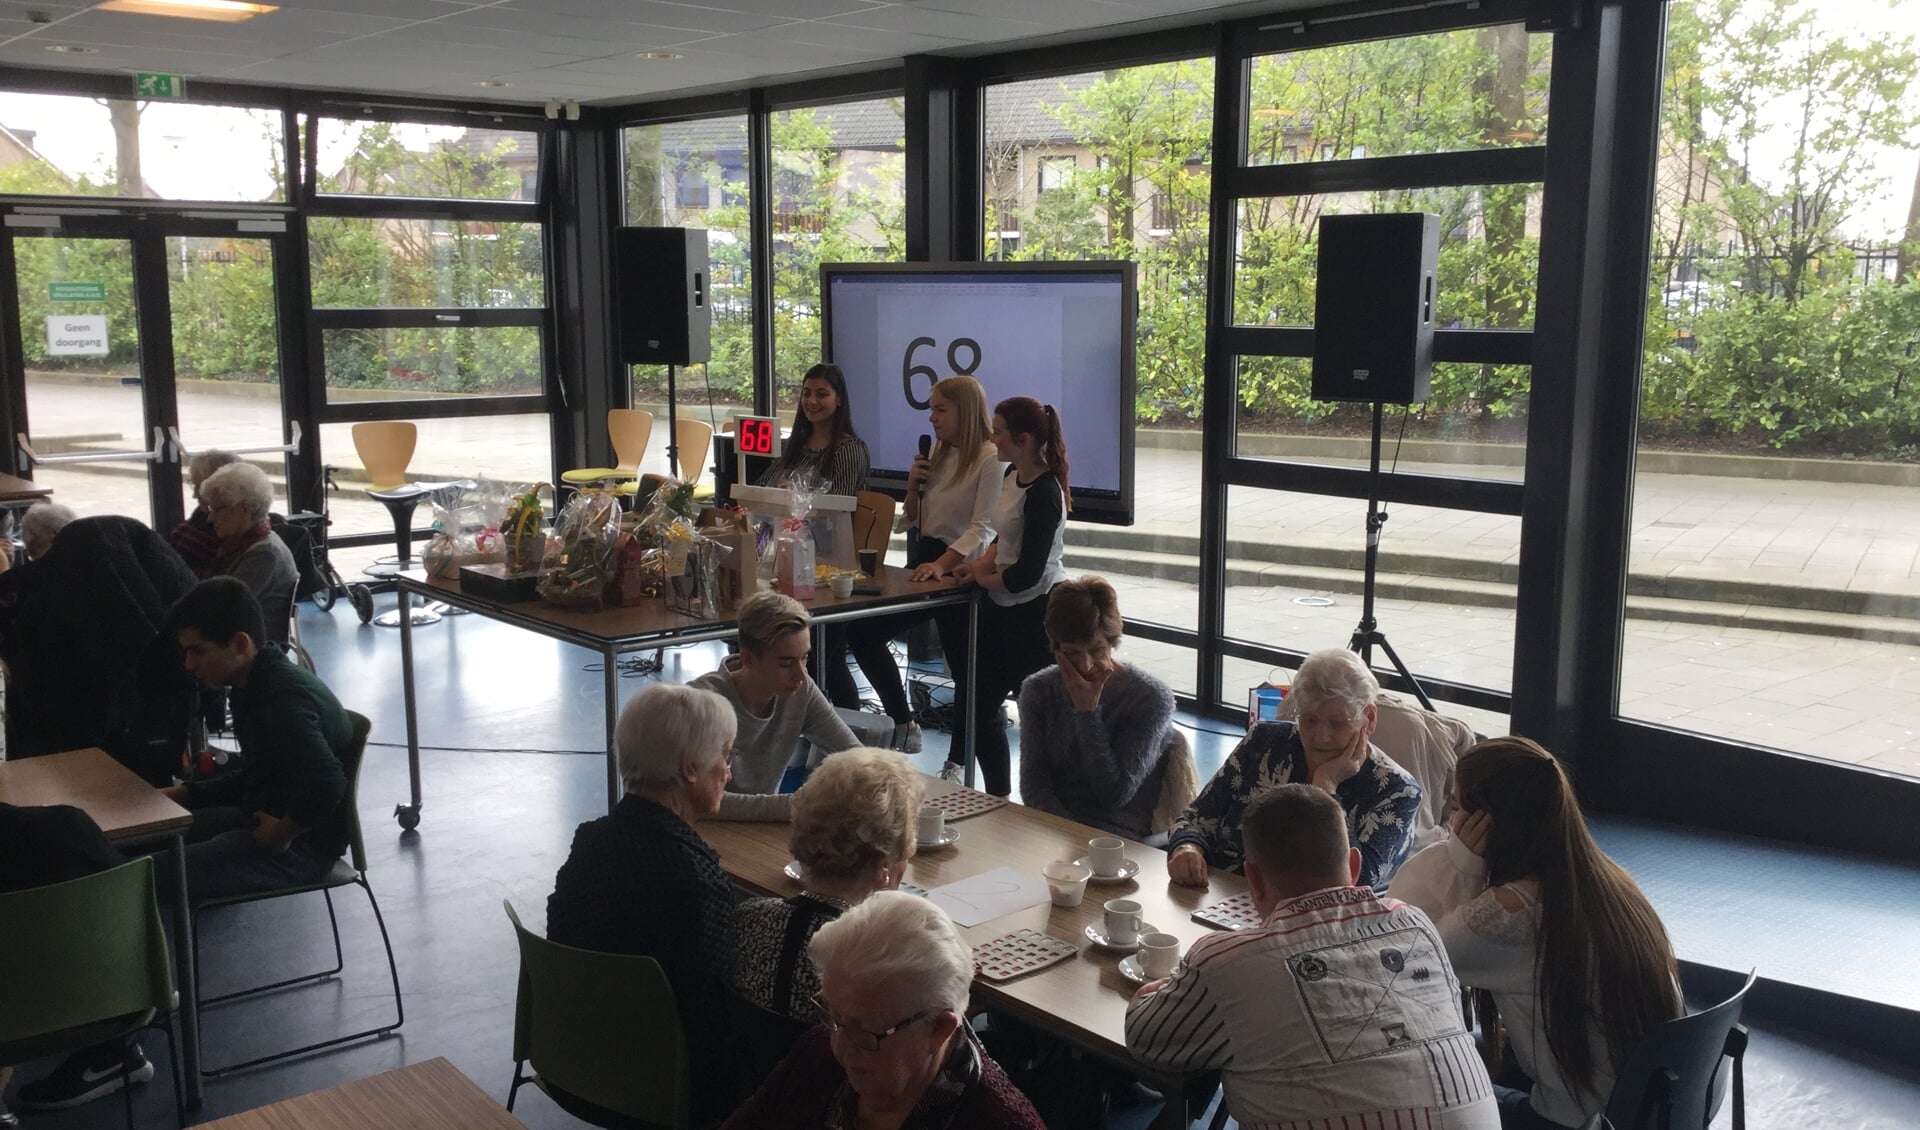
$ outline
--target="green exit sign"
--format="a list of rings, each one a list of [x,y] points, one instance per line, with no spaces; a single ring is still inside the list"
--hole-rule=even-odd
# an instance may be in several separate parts
[[[49,299],[54,302],[105,302],[107,298],[107,288],[103,282],[54,282],[49,284]]]
[[[148,99],[182,99],[186,97],[184,76],[176,74],[135,72],[134,77],[134,88],[136,97]]]

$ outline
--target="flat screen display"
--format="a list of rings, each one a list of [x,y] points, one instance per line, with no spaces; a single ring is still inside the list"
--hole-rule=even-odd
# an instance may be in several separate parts
[[[921,435],[930,431],[927,399],[933,382],[951,375],[971,375],[983,384],[989,407],[1003,398],[1025,395],[1054,405],[1060,414],[1068,448],[1075,519],[1130,524],[1133,498],[1135,274],[1131,261],[1071,263],[961,264],[831,264],[821,267],[828,356],[846,375],[854,427],[868,445],[877,489],[903,484]]]

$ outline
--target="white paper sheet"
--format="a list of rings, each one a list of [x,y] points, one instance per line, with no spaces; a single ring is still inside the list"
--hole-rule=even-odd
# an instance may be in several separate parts
[[[1032,907],[1050,903],[1051,894],[1043,876],[1013,867],[1003,867],[932,889],[927,897],[948,913],[959,926],[969,927]]]

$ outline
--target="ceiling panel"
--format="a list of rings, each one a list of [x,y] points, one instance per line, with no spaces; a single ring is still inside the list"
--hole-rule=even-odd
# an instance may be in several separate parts
[[[587,18],[607,23],[630,23],[717,33],[749,32],[777,26],[791,21],[778,14],[760,14],[655,2],[655,0],[524,0],[507,6],[515,9]]]

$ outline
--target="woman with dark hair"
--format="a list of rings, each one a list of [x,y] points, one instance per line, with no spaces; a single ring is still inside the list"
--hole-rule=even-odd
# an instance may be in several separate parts
[[[1190,755],[1183,762],[1170,754],[1169,737],[1175,702],[1171,688],[1151,674],[1114,658],[1125,627],[1114,588],[1099,576],[1086,576],[1056,584],[1047,600],[1044,623],[1055,664],[1026,679],[1019,696],[1022,803],[1129,838],[1143,841],[1156,831],[1155,818],[1168,784],[1179,794],[1168,817],[1179,814],[1197,790]]]
[[[1628,873],[1599,849],[1587,829],[1568,776],[1553,755],[1525,737],[1504,737],[1481,742],[1464,753],[1457,764],[1453,836],[1422,851],[1399,870],[1392,893],[1433,917],[1461,982],[1474,987],[1496,1079],[1500,1077],[1499,1021],[1505,1020],[1505,1046],[1531,1085],[1524,1090],[1498,1086],[1503,1128],[1529,1130],[1579,1126],[1605,1107],[1619,1067],[1648,1030],[1683,1013],[1675,959],[1661,920]]]
[[[803,379],[793,425],[780,459],[761,476],[758,486],[783,487],[805,473],[824,483],[827,493],[851,495],[866,488],[870,465],[869,449],[853,428],[844,374],[836,364],[818,363],[808,370]]]
[[[1052,656],[1046,628],[1047,596],[1065,578],[1063,562],[1065,516],[1070,507],[1066,444],[1056,409],[1029,397],[1013,397],[995,405],[989,436],[999,458],[1009,463],[991,516],[996,539],[980,557],[953,570],[956,577],[978,584],[990,598],[979,605],[979,647],[994,661],[978,665],[972,719],[976,755],[986,792],[1003,797],[1011,792],[1010,753],[998,715],[1003,702],[1032,674],[1051,664]]]

